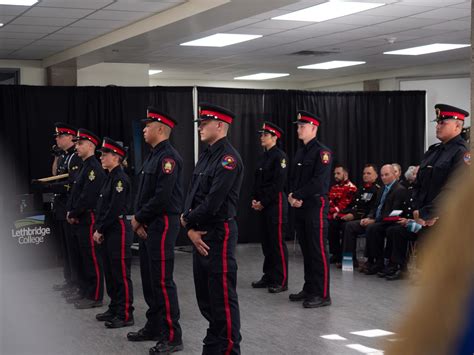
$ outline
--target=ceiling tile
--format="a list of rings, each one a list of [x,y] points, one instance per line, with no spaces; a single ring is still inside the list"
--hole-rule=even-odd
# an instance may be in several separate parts
[[[449,31],[453,31],[465,29],[470,30],[471,26],[470,22],[462,21],[454,20],[456,21],[449,21],[429,26],[423,28],[425,29],[438,30]]]
[[[62,33],[59,31],[46,36],[45,39],[60,40],[71,40],[86,41],[96,37],[96,34],[88,34],[82,33],[80,34]]]
[[[70,24],[75,21],[75,19],[61,18],[36,17],[26,16],[21,16],[10,23],[20,25],[29,25],[52,26],[56,26],[61,27],[66,26]]]
[[[26,11],[28,8],[24,6],[16,6],[4,5],[0,5],[0,15],[9,15],[16,16]]]
[[[83,19],[78,21],[71,25],[71,27],[78,27],[95,28],[116,29],[123,27],[129,24],[129,22],[127,21],[104,20],[87,19]]]
[[[90,34],[100,35],[111,31],[108,29],[99,28],[95,28],[75,27],[69,26],[58,31],[55,33],[62,34],[72,34],[85,35],[87,34],[92,35]]]
[[[292,21],[270,20],[265,20],[257,23],[253,24],[253,27],[260,28],[267,28],[288,29],[293,29],[310,25],[312,23],[310,22],[296,21]]]
[[[10,32],[21,32],[26,33],[30,32],[37,33],[41,33],[45,34],[53,32],[61,28],[62,27],[44,26],[39,26],[21,25],[9,24],[5,26],[0,30],[1,33],[4,30]]]
[[[51,7],[64,8],[87,9],[94,9],[94,10],[102,8],[115,2],[112,0],[82,0],[78,1],[58,0],[43,0],[34,7]]]
[[[0,23],[3,23],[4,24],[10,21],[16,17],[14,16],[0,15]]]
[[[31,39],[31,40],[40,38],[44,36],[46,34],[34,32],[14,32],[0,31],[0,38],[21,39]]]
[[[445,20],[451,20],[463,17],[467,16],[466,15],[466,10],[464,9],[452,8],[441,8],[443,9],[438,9],[426,12],[412,16],[413,18],[428,19],[435,19],[447,21]]]
[[[364,15],[377,16],[391,16],[400,17],[411,16],[420,13],[429,11],[437,8],[433,6],[429,6],[429,2],[427,2],[427,6],[404,6],[400,3],[383,6],[367,11],[367,13],[364,12]]]
[[[101,10],[94,13],[87,17],[87,19],[110,20],[119,20],[134,21],[148,17],[154,14],[153,13],[145,12],[120,11],[115,11]]]
[[[36,7],[36,6],[31,8],[23,15],[27,16],[50,17],[69,18],[76,19],[84,17],[92,13],[95,10],[89,9],[62,8],[42,7]]]
[[[109,10],[132,11],[140,11],[154,13],[160,12],[178,5],[186,1],[182,0],[174,3],[154,1],[128,2],[122,1],[124,2],[116,2],[110,5],[104,9]]]

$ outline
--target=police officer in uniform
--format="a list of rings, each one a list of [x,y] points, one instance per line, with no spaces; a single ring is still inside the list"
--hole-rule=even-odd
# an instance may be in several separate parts
[[[188,231],[188,236],[194,245],[193,261],[194,279],[198,305],[202,315],[208,320],[209,324],[205,338],[202,354],[240,354],[240,319],[238,299],[236,290],[237,272],[237,263],[235,257],[235,250],[238,234],[237,225],[235,219],[239,196],[243,178],[244,168],[240,155],[227,139],[227,132],[235,117],[233,113],[219,106],[202,103],[199,112],[199,132],[201,140],[209,146],[202,152],[195,168],[189,188],[181,223]]]
[[[461,135],[463,128],[465,118],[469,116],[468,112],[453,106],[442,104],[435,105],[436,117],[436,136],[441,142],[430,146],[423,158],[420,166],[414,188],[415,209],[413,215],[416,221],[423,226],[428,227],[436,223],[437,217],[436,209],[438,202],[438,198],[441,193],[454,188],[448,181],[451,176],[459,167],[470,165],[470,154],[468,145]]]
[[[168,353],[178,351],[183,349],[181,328],[179,323],[180,313],[176,286],[173,279],[174,257],[174,249],[180,226],[179,215],[182,209],[183,195],[182,158],[169,141],[170,133],[177,123],[170,115],[153,107],[148,107],[147,116],[143,121],[146,125],[143,131],[145,142],[152,146],[152,150],[143,165],[135,205],[135,214],[132,219],[132,228],[139,237],[140,266],[144,297],[149,308],[146,313],[147,321],[144,327],[136,332],[131,332],[127,334],[128,341],[137,341],[158,340],[157,344],[150,349],[150,354]]]
[[[59,154],[55,159],[53,175],[69,174],[67,180],[63,180],[44,185],[44,190],[50,191],[54,193],[53,212],[55,223],[55,233],[60,239],[63,252],[63,272],[65,283],[52,286],[55,291],[63,291],[65,296],[72,294],[77,290],[78,282],[77,278],[78,258],[78,248],[71,237],[70,232],[70,227],[66,220],[66,206],[70,188],[82,164],[82,160],[76,155],[73,139],[77,133],[77,129],[70,125],[59,121],[55,125],[55,134],[56,146],[59,150]]]
[[[101,154],[102,167],[109,172],[101,190],[96,211],[97,215],[95,227],[94,240],[99,244],[104,244],[101,248],[105,279],[107,292],[110,298],[110,303],[107,311],[96,315],[96,320],[105,321],[105,326],[109,328],[118,328],[134,325],[133,310],[133,288],[130,273],[132,256],[130,248],[133,241],[131,226],[126,217],[129,206],[131,191],[129,178],[122,168],[123,161],[126,157],[126,151],[122,144],[107,137],[102,140]]]
[[[260,213],[263,220],[262,249],[264,256],[263,275],[260,280],[252,283],[253,288],[268,288],[269,293],[279,293],[288,289],[288,252],[285,240],[287,229],[288,204],[285,189],[286,185],[288,160],[286,153],[277,146],[283,134],[283,130],[271,122],[264,122],[261,130],[259,130],[261,143],[265,150],[255,174],[252,202],[251,208]]]
[[[329,287],[329,267],[327,241],[328,223],[327,219],[328,209],[328,194],[330,181],[332,158],[332,151],[315,138],[322,120],[317,116],[305,111],[298,111],[297,121],[298,127],[297,131],[299,139],[303,141],[304,146],[296,152],[293,164],[290,192],[288,199],[289,203],[295,210],[295,228],[304,258],[304,285],[301,292],[289,295],[290,301],[303,301],[303,307],[310,308],[329,306],[331,302]]]
[[[83,160],[83,164],[74,183],[67,205],[67,221],[72,227],[72,236],[77,240],[79,247],[81,259],[81,265],[79,270],[80,294],[83,298],[78,300],[75,304],[75,308],[84,309],[98,307],[102,306],[103,292],[103,276],[102,265],[98,245],[94,242],[93,235],[96,217],[95,210],[96,204],[99,197],[101,187],[105,179],[105,173],[95,155],[96,147],[100,145],[100,139],[93,133],[85,129],[79,129],[75,139],[76,143],[76,150],[79,157]]]

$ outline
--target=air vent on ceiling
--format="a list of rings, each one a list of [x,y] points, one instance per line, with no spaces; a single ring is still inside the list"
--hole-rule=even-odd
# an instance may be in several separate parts
[[[334,51],[323,51],[305,50],[301,50],[303,51],[293,52],[295,53],[290,53],[290,55],[307,56],[322,56],[337,53],[339,53],[340,52],[336,50]]]

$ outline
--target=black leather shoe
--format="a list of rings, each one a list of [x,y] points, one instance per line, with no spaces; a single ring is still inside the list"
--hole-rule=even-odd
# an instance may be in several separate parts
[[[303,290],[296,294],[290,294],[289,296],[289,300],[295,302],[299,301],[303,301],[311,296],[305,291]]]
[[[70,304],[76,303],[77,302],[85,298],[80,294],[77,293],[72,295],[71,296],[66,298],[66,302]]]
[[[133,317],[126,321],[125,320],[114,317],[112,320],[104,322],[105,326],[105,327],[110,328],[112,329],[125,327],[134,325],[134,321]]]
[[[255,281],[251,283],[251,286],[254,288],[266,288],[270,286],[270,284],[266,281],[263,279],[258,280],[260,281]]]
[[[116,317],[115,312],[114,312],[109,309],[106,312],[100,313],[96,315],[96,319],[99,321],[110,321],[114,319]]]
[[[127,339],[130,341],[136,342],[145,341],[156,341],[160,340],[160,336],[158,335],[152,334],[144,328],[143,328],[135,332],[129,332],[127,335]]]
[[[99,301],[92,300],[85,298],[81,300],[80,300],[73,304],[76,309],[89,309],[99,307],[101,307],[103,304],[102,300],[97,300]]]
[[[397,267],[395,265],[392,265],[388,266],[381,271],[377,273],[377,276],[381,278],[387,277],[386,276],[394,273],[395,271],[396,273]]]
[[[55,291],[64,291],[72,288],[73,286],[70,284],[66,282],[62,284],[56,284],[52,286],[52,289]]]
[[[280,293],[288,290],[288,286],[285,286],[273,285],[268,287],[268,292],[271,293]]]
[[[163,341],[158,342],[155,346],[149,349],[149,353],[150,355],[159,354],[167,354],[175,352],[182,351],[184,348],[182,341],[170,343],[167,341],[163,340]]]
[[[391,281],[404,279],[408,278],[408,272],[405,270],[397,269],[393,274],[385,276],[386,280]]]
[[[371,265],[367,270],[365,273],[367,275],[374,275],[383,270],[383,266],[375,265]]]
[[[323,297],[316,296],[310,298],[303,301],[303,307],[306,308],[317,308],[331,305],[331,301],[330,297],[323,298]]]

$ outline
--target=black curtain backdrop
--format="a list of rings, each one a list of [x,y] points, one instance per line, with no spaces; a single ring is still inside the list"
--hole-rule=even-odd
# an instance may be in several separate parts
[[[296,118],[296,109],[303,109],[320,115],[324,121],[318,134],[320,140],[334,151],[335,161],[348,166],[353,182],[360,184],[363,165],[369,162],[379,165],[397,162],[405,169],[410,165],[419,164],[424,150],[425,108],[425,91],[365,92],[344,92],[340,93],[282,90],[227,89],[198,87],[199,102],[205,101],[226,107],[238,115],[228,137],[241,154],[245,165],[245,175],[239,209],[239,242],[252,242],[259,241],[260,230],[255,213],[250,208],[250,196],[256,165],[261,152],[257,131],[265,119],[273,121],[286,131],[281,144],[291,160],[300,144],[296,135],[296,126],[292,123]],[[135,122],[144,117],[149,104],[157,106],[170,113],[179,123],[172,136],[172,142],[184,158],[185,187],[187,187],[194,165],[194,136],[192,94],[192,87],[60,87],[0,86],[0,134],[2,153],[11,160],[7,180],[9,190],[21,193],[28,192],[30,179],[50,175],[52,158],[50,152],[54,122],[61,121],[92,130],[101,136],[109,136],[133,147],[133,139],[142,141],[141,126]],[[188,240],[181,233],[178,244],[185,244]],[[134,163],[132,158],[130,176],[134,177]],[[149,150],[142,145],[143,155]],[[132,151],[130,155],[133,159],[138,154]]]
[[[52,157],[50,153],[53,144],[54,122],[60,121],[69,123],[77,127],[87,128],[102,137],[106,136],[122,141],[131,148],[134,146],[133,139],[139,139],[138,147],[142,147],[143,155],[148,153],[149,149],[143,142],[143,137],[140,132],[143,126],[136,122],[146,116],[147,105],[153,105],[164,110],[177,120],[178,124],[171,137],[171,141],[180,152],[184,160],[184,183],[186,189],[194,166],[192,87],[186,87],[51,87],[18,86],[0,86],[0,130],[2,149],[11,160],[10,183],[9,189],[22,193],[29,192],[31,179],[51,175]],[[128,172],[135,186],[137,180],[134,176],[141,166],[140,160],[135,167],[135,153],[132,148],[129,155],[129,167]],[[183,244],[188,240],[181,234],[179,243]]]

